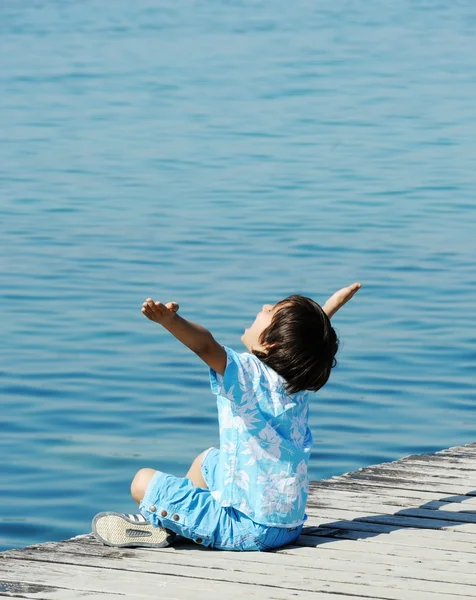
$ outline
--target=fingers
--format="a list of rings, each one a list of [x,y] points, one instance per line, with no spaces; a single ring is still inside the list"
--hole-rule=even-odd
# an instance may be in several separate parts
[[[179,304],[175,302],[170,302],[165,305],[167,309],[173,312],[177,312],[179,309]]]
[[[146,317],[152,320],[153,320],[156,314],[156,306],[154,302],[151,298],[147,298],[145,302],[143,303],[141,311]]]
[[[354,283],[349,286],[348,287],[343,289],[344,294],[347,299],[351,299],[355,294],[362,286],[360,283]]]
[[[361,287],[361,283],[354,283],[342,289],[335,293],[333,297],[340,301],[346,301],[350,300]]]
[[[165,305],[160,302],[154,302],[152,298],[147,298],[145,302],[143,303],[141,311],[145,316],[151,320],[159,322],[168,316],[178,311],[179,307],[178,303],[174,302],[170,302]]]

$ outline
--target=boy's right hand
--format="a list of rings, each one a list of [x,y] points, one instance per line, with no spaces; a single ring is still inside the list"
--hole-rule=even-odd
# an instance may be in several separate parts
[[[150,320],[158,323],[163,324],[172,318],[179,309],[178,303],[174,302],[170,302],[166,304],[163,304],[159,302],[154,302],[150,297],[143,303],[141,312]]]

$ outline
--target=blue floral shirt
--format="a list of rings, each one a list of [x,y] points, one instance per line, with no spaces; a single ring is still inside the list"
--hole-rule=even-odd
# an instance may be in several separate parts
[[[308,492],[308,463],[312,442],[312,435],[308,425],[308,392],[302,392],[290,395],[285,392],[283,378],[250,353],[239,354],[226,346],[227,364],[223,377],[210,368],[211,388],[217,399],[220,434],[220,455],[218,469],[218,488],[211,493],[223,506],[232,506],[249,516],[255,522],[271,526],[296,527],[306,519],[305,508]]]

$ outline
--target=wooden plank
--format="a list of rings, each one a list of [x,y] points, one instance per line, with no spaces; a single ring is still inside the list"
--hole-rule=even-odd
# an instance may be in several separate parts
[[[279,552],[285,554],[291,554],[296,553],[301,558],[308,551],[315,561],[316,551],[321,552],[330,552],[334,553],[349,552],[363,554],[371,563],[374,557],[380,562],[379,556],[383,557],[383,562],[388,561],[393,565],[393,556],[401,556],[413,562],[422,561],[422,555],[425,559],[445,562],[449,568],[456,563],[463,565],[464,571],[476,572],[476,551],[471,552],[463,552],[459,550],[453,550],[427,547],[423,544],[419,545],[388,542],[382,542],[375,538],[357,540],[350,537],[329,538],[303,535],[299,539],[296,545],[287,547]]]
[[[457,490],[461,490],[460,494],[466,494],[476,488],[476,482],[472,482],[465,478],[445,478],[428,475],[427,473],[413,472],[409,469],[402,470],[398,469],[369,469],[365,471],[359,471],[348,475],[342,476],[342,480],[348,480],[379,481],[398,486],[410,484],[410,487],[418,489],[424,489],[428,486],[431,489],[439,489],[443,491],[449,491],[452,493]]]
[[[337,510],[327,507],[317,510],[311,509],[307,512],[308,516],[309,525],[314,524],[318,520],[319,524],[332,523],[332,527],[337,527],[336,522],[343,521],[354,523],[359,522],[365,522],[398,528],[435,529],[443,529],[453,532],[457,532],[474,536],[476,533],[476,523],[459,522],[442,519],[406,516],[401,514],[369,514],[368,512],[360,510]]]
[[[450,472],[454,466],[456,470],[459,468],[474,471],[475,467],[474,462],[476,455],[467,454],[458,456],[439,454],[438,453],[431,455],[416,455],[404,457],[394,461],[390,461],[376,465],[369,465],[364,468],[382,465],[383,466],[390,465],[413,466],[418,465],[424,468],[430,468],[433,466],[447,468]]]
[[[397,460],[380,463],[378,463],[383,465],[390,464],[415,464],[430,465],[434,464],[449,465],[462,465],[471,469],[474,470],[474,461],[476,458],[476,453],[466,448],[463,452],[449,453],[439,452],[432,454],[408,455]]]
[[[91,592],[80,590],[70,590],[59,587],[47,585],[39,585],[35,583],[29,583],[9,582],[4,580],[0,580],[0,594],[0,598],[28,598],[39,600],[78,600],[79,597],[89,600],[121,600],[125,597],[123,593],[107,592],[103,593],[97,592]]]
[[[430,557],[435,561],[440,560],[448,563],[456,561],[470,565],[470,572],[476,571],[472,565],[476,564],[476,550],[472,553],[468,553],[445,550],[405,546],[390,543],[390,536],[385,536],[388,541],[381,543],[375,539],[367,540],[350,540],[320,537],[318,551],[329,550],[341,552],[350,552],[354,559],[356,553],[361,554],[364,560],[371,562],[376,555],[379,561],[379,554],[391,564],[392,555],[400,556],[409,559],[413,564],[415,558]],[[299,557],[295,558],[305,566],[315,566],[316,552],[312,552],[312,558],[308,563],[302,555],[304,548],[296,545],[270,553],[253,552],[239,554],[239,562],[256,562],[270,564],[288,565],[288,561],[284,555],[290,553],[294,549],[300,548]],[[92,556],[114,556],[118,553],[123,553],[128,555],[130,551],[113,548],[105,548],[96,543],[87,544],[83,541],[73,542],[68,541],[63,543],[51,544],[51,552],[57,553],[86,554]],[[161,557],[168,553],[172,556],[171,560],[175,560],[178,552],[185,556],[191,556],[195,559],[202,562],[204,566],[214,565],[216,560],[237,562],[237,552],[225,551],[217,552],[212,564],[210,560],[209,551],[198,547],[199,552],[181,552],[181,547],[173,546],[159,550]],[[143,548],[137,551],[143,560],[157,561],[157,550]],[[23,550],[15,550],[17,557],[21,557]],[[290,560],[295,559],[291,555]],[[308,536],[301,536],[301,539]]]
[[[210,598],[246,598],[289,600],[290,593],[288,589],[273,588],[269,589],[262,585],[238,584],[231,582],[224,582],[206,578],[192,578],[184,572],[179,576],[143,572],[135,574],[123,569],[116,563],[116,568],[85,567],[81,565],[55,564],[36,563],[32,561],[18,561],[17,568],[20,572],[4,571],[4,566],[0,560],[0,579],[11,583],[20,575],[24,583],[56,587],[77,593],[77,598],[89,592],[106,594],[112,592],[116,594],[121,593],[126,597],[136,599],[141,598],[167,600],[210,600]],[[301,600],[316,600],[316,591],[293,590],[292,596]],[[42,597],[63,600],[63,595],[46,595],[42,592]],[[348,600],[344,593],[335,599],[337,600]],[[322,600],[335,600],[325,593]]]
[[[397,528],[380,524],[375,524],[366,522],[342,520],[330,523],[325,519],[325,524],[320,523],[314,516],[307,521],[304,531],[307,536],[324,536],[339,539],[360,540],[364,539],[369,542],[390,543],[402,545],[428,548],[433,547],[444,550],[471,553],[476,552],[476,546],[471,538],[465,534],[444,530],[435,530],[403,528]],[[80,536],[86,543],[95,544],[95,540],[90,536]]]
[[[462,474],[450,469],[430,468],[415,466],[411,463],[404,465],[398,463],[391,463],[381,466],[369,467],[356,471],[352,476],[367,475],[375,475],[393,478],[396,480],[405,480],[409,479],[414,482],[423,483],[429,482],[431,483],[455,485],[463,485],[470,489],[476,489],[476,479],[474,471],[468,471]]]
[[[467,507],[471,511],[476,510],[476,496],[462,495],[442,496],[437,492],[425,492],[401,489],[394,489],[387,487],[358,486],[350,485],[345,483],[341,484],[333,481],[333,485],[325,485],[313,486],[310,490],[308,501],[308,505],[320,502],[322,499],[345,498],[367,501],[374,501],[383,503],[392,501],[395,505],[421,507],[428,505],[428,503],[441,503],[441,506],[445,505],[459,504],[463,510]]]
[[[398,506],[424,507],[431,503],[437,502],[441,503],[439,506],[448,508],[450,504],[460,505],[461,510],[466,510],[472,511],[476,510],[476,497],[461,494],[449,496],[443,496],[438,493],[428,493],[422,494],[421,492],[398,490],[393,490],[390,488],[368,487],[348,485],[336,485],[334,486],[323,486],[319,488],[315,488],[310,492],[308,500],[308,505],[313,505],[323,501],[331,501],[335,497],[344,500],[345,498],[366,501],[371,501],[381,503],[391,503]]]
[[[318,528],[314,532],[302,534],[295,543],[296,546],[300,546],[319,547],[325,544],[329,544],[329,539],[333,540],[334,544],[346,540],[356,542],[364,542],[380,547],[385,551],[386,546],[397,546],[408,550],[408,555],[418,557],[420,553],[419,549],[434,550],[444,552],[452,552],[467,555],[467,560],[472,560],[476,551],[469,543],[464,544],[442,538],[424,538],[420,536],[400,536],[393,533],[389,534],[376,534],[372,532],[341,528],[337,529]],[[415,553],[411,552],[414,547]]]
[[[406,576],[423,579],[434,579],[436,570],[444,581],[476,584],[476,558],[473,554],[473,562],[450,561],[446,555],[438,561],[434,552],[430,561],[426,553],[420,551],[417,561],[405,553],[391,555],[388,551],[385,555],[372,553],[364,550],[361,545],[354,543],[354,551],[335,548],[333,552],[326,552],[320,555],[318,561],[318,569],[343,570],[366,574],[369,570],[369,563],[373,566],[373,572],[385,575],[397,573],[396,569],[404,567]],[[158,562],[163,565],[200,567],[204,569],[229,569],[266,575],[274,567],[281,569],[288,567],[299,570],[316,569],[316,551],[311,559],[304,556],[288,555],[283,556],[276,553],[243,553],[237,562],[236,552],[215,552],[211,562],[210,551],[175,551],[143,549],[133,552],[112,548],[100,558],[114,559],[127,558],[127,566],[132,569],[138,560],[142,564],[152,563],[148,572],[153,572]],[[39,556],[37,552],[11,551],[9,558],[36,560],[49,560],[74,564],[99,564],[100,548],[94,554],[90,549],[87,554],[80,543],[51,551]],[[462,578],[454,573],[468,575],[468,579]],[[360,546],[359,552],[355,546]]]
[[[391,497],[397,499],[402,498],[409,499],[413,498],[423,503],[430,500],[451,501],[452,498],[461,498],[461,501],[473,499],[475,497],[467,494],[451,495],[442,495],[439,491],[419,490],[415,490],[404,487],[401,488],[384,485],[375,485],[369,484],[363,485],[347,480],[341,481],[337,480],[325,480],[318,482],[311,482],[309,494],[309,502],[318,499],[326,491],[331,494],[335,492],[343,492],[352,493],[357,496],[368,497],[374,496]]]
[[[386,534],[382,543],[376,538],[355,540],[342,538],[331,538],[308,536],[300,536],[299,544],[274,553],[244,553],[239,555],[239,560],[243,562],[260,562],[274,564],[282,564],[283,557],[279,555],[284,552],[291,552],[293,548],[299,549],[300,561],[305,550],[304,544],[322,551],[328,549],[335,551],[342,549],[349,551],[359,552],[370,555],[374,552],[389,556],[393,554],[408,557],[412,560],[431,555],[435,560],[438,558],[445,561],[456,560],[470,564],[472,573],[473,568],[472,564],[476,561],[474,545],[470,545],[471,553],[462,552],[460,544],[457,550],[452,549],[434,550],[428,546],[433,543],[430,539],[426,545],[422,541],[421,546],[400,544],[392,542],[392,538]],[[101,555],[101,549],[90,544],[86,549],[83,544],[79,544],[71,550],[80,553],[88,553],[94,555]],[[237,554],[233,552],[222,552],[218,553],[219,559],[237,561]],[[141,549],[141,557],[150,552],[157,561],[157,551]],[[200,554],[205,565],[209,563],[208,550]],[[161,554],[167,552],[174,554],[178,551],[173,547],[161,550]],[[314,551],[311,565],[315,564],[316,556]],[[62,546],[57,552],[64,552]],[[313,541],[307,543],[307,538]],[[113,551],[117,549],[107,549]]]
[[[404,600],[408,591],[418,592],[420,600],[440,600],[461,597],[475,598],[476,588],[472,583],[448,583],[439,577],[432,581],[417,579],[402,574],[398,577],[356,573],[322,569],[318,566],[307,575],[305,571],[284,573],[282,569],[270,570],[262,574],[217,569],[212,573],[184,565],[170,564],[165,566],[159,563],[145,567],[139,560],[133,569],[128,561],[122,560],[119,569],[117,561],[106,558],[101,559],[101,568],[87,563],[90,557],[74,557],[79,561],[73,564],[49,562],[47,570],[44,561],[18,560],[17,568],[30,580],[33,576],[36,583],[45,583],[45,575],[49,582],[66,587],[80,584],[87,591],[86,577],[94,578],[94,585],[99,586],[98,591],[134,591],[137,595],[150,593],[152,587],[156,598],[158,594],[157,586],[168,587],[188,593],[188,598],[195,598],[198,591],[216,592],[222,594],[232,590],[236,593],[241,588],[241,593],[249,597],[289,598],[289,591],[350,594],[382,598],[388,600]],[[0,562],[1,577],[9,581],[9,571],[5,573]]]
[[[51,587],[51,591],[45,591],[39,596],[35,593],[31,593],[25,592],[20,595],[8,594],[0,594],[0,598],[16,598],[36,600],[77,600],[81,599],[90,600],[112,600],[128,598],[135,600],[140,599],[171,600],[178,600],[179,597],[175,595],[175,592],[171,591],[171,595],[165,594],[160,589],[160,596],[150,594],[146,596],[139,594],[130,595],[125,593],[115,594],[107,592],[102,593],[98,592],[67,590],[55,587],[56,591]],[[292,594],[292,597],[301,600],[355,600],[355,595],[348,595],[321,593],[314,593],[310,594],[306,593],[297,592]],[[201,593],[196,596],[189,589],[187,597],[182,595],[179,598],[186,600],[213,600],[215,597]],[[266,600],[274,600],[274,598],[281,598],[281,596],[264,595],[260,597]],[[241,596],[227,595],[221,595],[222,600],[228,600],[231,598],[242,598]],[[362,600],[380,600],[375,597],[371,599],[368,597]],[[461,596],[455,598],[462,600]],[[419,600],[415,595],[414,600]]]
[[[422,504],[432,500],[445,502],[446,501],[451,502],[451,498],[462,498],[461,502],[465,502],[464,498],[469,499],[474,498],[473,494],[453,493],[455,494],[442,493],[438,490],[417,490],[406,487],[393,487],[383,484],[361,481],[352,482],[348,481],[344,483],[337,481],[329,483],[324,480],[319,487],[312,487],[309,496],[309,502],[319,498],[321,494],[327,491],[343,491],[367,497],[379,496],[394,499],[398,503],[402,498],[420,500]]]
[[[424,456],[408,457],[402,459],[383,464],[400,464],[403,466],[410,464],[414,466],[419,466],[430,469],[435,468],[443,468],[451,471],[454,470],[464,472],[468,471],[474,473],[476,470],[473,458],[455,458],[451,456],[433,455],[428,455]]]
[[[446,521],[455,525],[461,523],[466,524],[476,524],[476,509],[472,512],[452,511],[440,509],[432,510],[428,507],[424,508],[408,506],[404,507],[390,504],[374,503],[367,501],[360,502],[358,499],[352,500],[341,501],[329,499],[329,501],[325,502],[321,500],[318,504],[312,504],[306,509],[307,515],[320,515],[330,509],[335,510],[344,511],[342,516],[345,517],[345,513],[351,511],[363,510],[371,514],[388,515],[420,518],[426,521],[430,520]],[[442,506],[446,508],[444,503],[438,503],[438,507]],[[430,527],[432,523],[428,523]]]
[[[353,520],[338,518],[336,519],[328,516],[322,518],[311,515],[307,522],[309,527],[323,527],[327,530],[335,530],[333,531],[345,530],[354,531],[359,537],[372,537],[375,535],[390,535],[395,538],[400,537],[408,540],[425,538],[434,540],[435,543],[446,540],[455,542],[461,545],[461,547],[469,547],[473,543],[474,537],[457,531],[445,529],[419,529],[408,527],[397,526],[376,522],[360,520]],[[317,534],[314,530],[313,535]]]
[[[476,496],[476,490],[474,493],[468,486],[462,485],[439,484],[436,482],[415,482],[412,478],[401,479],[397,479],[390,477],[386,477],[375,475],[368,475],[368,476],[357,474],[347,474],[349,475],[332,478],[327,482],[347,483],[354,485],[384,487],[390,489],[415,490],[418,491],[439,493],[443,496],[460,495]]]
[[[306,545],[321,545],[319,538],[323,536],[337,540],[343,539],[383,544],[390,543],[408,547],[435,548],[441,550],[459,552],[473,555],[476,551],[474,543],[465,536],[464,542],[460,537],[449,538],[448,532],[420,530],[415,535],[415,530],[409,530],[403,531],[388,527],[386,532],[382,532],[384,526],[365,523],[357,524],[358,528],[343,521],[341,526],[337,527],[318,526],[314,528],[307,528],[305,533],[299,537],[296,544],[303,545],[303,539],[308,538]],[[445,535],[437,535],[442,532]]]

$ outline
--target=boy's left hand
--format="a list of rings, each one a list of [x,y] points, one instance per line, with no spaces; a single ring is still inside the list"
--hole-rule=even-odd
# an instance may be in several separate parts
[[[150,297],[142,304],[142,313],[149,319],[155,322],[162,324],[169,319],[174,316],[179,309],[178,303],[174,302],[170,302],[166,304],[159,302],[154,302]]]
[[[331,296],[326,302],[322,308],[329,318],[329,319],[345,304],[356,294],[358,290],[362,287],[360,283],[354,283],[349,286],[343,288],[338,291]]]

